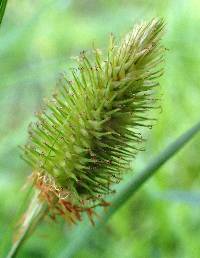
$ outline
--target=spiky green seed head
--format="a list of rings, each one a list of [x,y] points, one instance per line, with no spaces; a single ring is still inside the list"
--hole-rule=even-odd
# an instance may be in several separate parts
[[[72,80],[68,80],[64,75],[60,82],[60,86],[58,91],[46,105],[46,111],[38,113],[38,122],[31,126],[29,133],[29,140],[24,149],[24,159],[33,166],[36,185],[45,193],[53,192],[60,199],[64,200],[77,207],[90,207],[99,203],[108,194],[113,192],[112,185],[121,181],[123,172],[127,170],[131,161],[141,146],[143,140],[141,131],[143,127],[152,127],[152,122],[148,114],[149,110],[156,108],[156,88],[159,84],[158,79],[162,74],[162,69],[160,65],[163,61],[164,49],[160,43],[164,25],[162,19],[154,19],[149,22],[145,22],[135,26],[131,32],[117,45],[113,36],[111,36],[108,51],[104,56],[99,49],[93,49],[93,56],[91,60],[84,51],[77,59],[77,68],[72,70]]]

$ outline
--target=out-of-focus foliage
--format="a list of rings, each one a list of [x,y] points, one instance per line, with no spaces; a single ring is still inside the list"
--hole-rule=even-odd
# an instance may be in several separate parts
[[[5,11],[7,2],[7,0],[1,0],[0,5],[0,23],[1,25],[2,21]]]
[[[151,133],[150,139],[147,143],[146,151],[139,156],[134,163],[132,173],[142,167],[173,138],[199,119],[200,99],[200,52],[199,48],[200,36],[200,18],[199,13],[200,3],[196,0],[138,1],[134,0],[112,1],[101,0],[91,1],[87,0],[77,1],[64,0],[18,1],[14,0],[8,2],[6,13],[0,31],[0,143],[0,253],[4,253],[10,241],[11,231],[17,225],[16,217],[19,213],[27,191],[19,191],[30,171],[28,166],[20,159],[18,145],[24,144],[27,136],[27,126],[34,118],[33,113],[38,110],[43,98],[50,95],[60,72],[65,71],[74,65],[71,58],[81,51],[91,48],[91,42],[102,48],[106,46],[110,31],[119,36],[127,32],[135,22],[157,16],[161,16],[165,18],[167,24],[166,29],[165,44],[169,49],[166,60],[166,70],[162,83],[162,104],[163,110],[159,116],[159,121]],[[178,192],[198,191],[200,186],[200,161],[199,157],[200,137],[196,137],[189,145],[160,170],[160,174],[153,179],[111,219],[108,225],[97,233],[84,248],[77,253],[76,257],[80,258],[91,257],[99,258],[164,257],[174,257],[193,258],[200,257],[199,241],[200,235],[200,204],[193,205],[193,202],[183,201],[184,194],[180,200]],[[62,221],[56,223],[49,221],[43,223],[31,239],[24,247],[19,257],[63,257],[63,250],[67,248],[67,244],[73,236],[74,228],[67,225]],[[174,194],[169,198],[165,191],[172,189]]]

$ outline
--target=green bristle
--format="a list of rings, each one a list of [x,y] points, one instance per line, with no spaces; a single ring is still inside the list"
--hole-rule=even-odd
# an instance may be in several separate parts
[[[162,19],[153,19],[152,21],[138,25],[128,34],[118,47],[115,43],[114,38],[111,34],[108,52],[104,57],[98,49],[93,49],[93,58],[91,62],[86,52],[81,53],[78,59],[78,69],[72,69],[72,75],[73,81],[69,81],[64,74],[58,91],[47,104],[47,111],[38,114],[38,122],[30,128],[28,144],[24,148],[24,159],[33,166],[34,170],[42,174],[53,178],[58,186],[71,191],[72,195],[81,200],[97,197],[99,194],[103,196],[112,192],[112,184],[120,182],[122,173],[129,168],[130,162],[138,151],[142,150],[141,146],[143,139],[141,131],[143,127],[151,128],[154,119],[148,116],[148,111],[157,108],[156,88],[159,84],[157,79],[162,75],[163,71],[160,65],[163,61],[164,48],[160,44],[164,25]]]

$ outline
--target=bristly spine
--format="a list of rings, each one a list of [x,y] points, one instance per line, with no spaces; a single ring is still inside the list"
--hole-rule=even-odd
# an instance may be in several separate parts
[[[80,212],[84,210],[91,213],[91,207],[99,205],[107,206],[103,199],[108,194],[113,192],[112,185],[120,181],[123,173],[128,169],[130,162],[141,147],[143,140],[140,128],[147,127],[151,128],[152,122],[148,115],[149,110],[156,108],[156,88],[159,84],[158,79],[163,73],[162,66],[164,49],[160,42],[163,32],[164,24],[162,19],[154,19],[149,22],[138,25],[126,36],[118,47],[114,38],[111,34],[109,48],[105,58],[99,49],[93,49],[93,57],[92,62],[86,53],[82,52],[78,58],[78,68],[72,70],[72,81],[63,76],[58,92],[54,94],[51,100],[46,103],[46,111],[37,114],[38,122],[30,127],[28,142],[24,148],[23,158],[34,168],[33,176],[37,187],[41,190],[41,194],[50,205],[53,201],[60,213],[72,212],[75,219],[71,216],[70,220],[80,219]]]

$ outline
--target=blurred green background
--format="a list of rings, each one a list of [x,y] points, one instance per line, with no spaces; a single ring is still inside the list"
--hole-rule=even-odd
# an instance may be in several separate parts
[[[30,172],[30,168],[20,159],[18,145],[22,145],[26,142],[28,124],[34,119],[34,112],[38,110],[44,97],[49,96],[55,86],[60,73],[67,70],[73,65],[73,61],[70,57],[76,56],[82,50],[89,49],[94,42],[97,47],[106,48],[110,31],[118,37],[122,36],[137,22],[157,16],[164,17],[167,25],[164,43],[167,48],[166,69],[161,85],[163,111],[159,115],[159,122],[150,133],[145,152],[139,154],[133,165],[133,170],[136,172],[145,165],[170,142],[199,119],[200,97],[200,0],[124,0],[120,1],[116,0],[45,0],[25,1],[9,0],[6,12],[0,31],[0,163],[0,257],[4,257],[6,251],[11,242],[11,235],[20,217],[20,208],[27,192],[20,190]],[[98,230],[82,248],[75,254],[75,258],[163,258],[167,257],[196,258],[200,257],[200,160],[199,152],[200,144],[200,136],[197,136],[177,155],[164,166],[155,177],[148,182],[138,193],[115,214],[104,228]],[[67,225],[62,221],[55,223],[47,218],[34,235],[24,246],[18,257],[25,258],[65,258],[68,245],[71,240],[76,245],[75,231],[81,236],[83,230]]]

